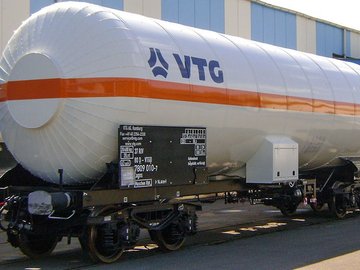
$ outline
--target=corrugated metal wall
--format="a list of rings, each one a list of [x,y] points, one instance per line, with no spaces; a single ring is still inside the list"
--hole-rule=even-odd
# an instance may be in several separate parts
[[[297,45],[296,38],[296,15],[286,12],[280,10],[276,10],[256,3],[252,3],[251,8],[251,39],[254,40],[288,48],[296,49]]]
[[[345,30],[346,32],[346,48],[345,55],[346,55],[350,56],[351,54],[351,32],[347,30]]]
[[[86,2],[104,6],[107,7],[118,9],[123,9],[123,0],[76,0],[79,2]],[[33,13],[37,11],[46,6],[53,4],[53,3],[57,2],[72,1],[70,0],[56,0],[58,1],[52,0],[30,0],[30,12]]]
[[[50,5],[54,3],[54,0],[38,0],[36,1],[30,1],[30,12],[31,14],[34,13],[44,7]]]
[[[339,54],[343,54],[344,50],[344,34],[343,29],[330,25],[320,22],[316,22],[316,53],[323,56],[332,57],[333,53]]]
[[[304,17],[298,16],[297,17],[297,50],[316,54],[316,22],[313,20]]]
[[[30,10],[30,5],[29,0],[0,0],[0,54],[3,51],[8,41],[11,37],[15,29],[16,29],[20,26],[21,22],[25,20],[29,16]]]
[[[162,12],[161,10],[163,20],[180,23],[182,24],[215,31],[219,32],[224,33],[225,25],[224,27],[225,22],[224,15],[225,15],[224,8],[224,0],[162,0]]]
[[[350,33],[350,46],[351,56],[358,58],[360,58],[360,33],[352,33],[354,32]]]
[[[225,4],[225,33],[231,35],[243,37],[251,40],[251,3],[248,1],[230,0],[226,0],[224,4]]]
[[[124,4],[122,10],[126,10],[126,11],[144,15],[147,16],[159,19],[161,19],[161,0],[150,0],[152,1],[146,0],[123,0]]]

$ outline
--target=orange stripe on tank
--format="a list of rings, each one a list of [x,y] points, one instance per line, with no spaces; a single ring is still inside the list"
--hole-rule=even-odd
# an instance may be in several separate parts
[[[59,98],[61,95],[60,91],[63,89],[61,85],[62,79],[45,79],[41,80],[37,80],[15,81],[11,81],[7,83],[7,87],[6,100],[21,100],[36,99],[55,98]]]
[[[205,103],[270,109],[296,111],[301,112],[312,112],[341,115],[360,115],[360,104],[356,104],[345,102],[336,102],[324,100],[300,97],[295,97],[283,95],[213,87],[161,81],[130,78],[93,78],[61,79],[48,79],[36,80],[16,81],[0,84],[0,101],[13,100],[45,99],[52,98],[86,98],[109,97],[126,97],[147,98],[180,101]]]

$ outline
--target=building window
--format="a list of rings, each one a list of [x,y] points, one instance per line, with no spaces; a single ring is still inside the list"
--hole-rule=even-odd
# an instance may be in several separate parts
[[[251,8],[251,38],[254,40],[271,44],[288,48],[296,49],[296,15],[286,12],[267,7],[256,3],[252,3]]]
[[[211,30],[224,33],[224,0],[162,0],[162,19],[165,20],[178,23],[200,28]]]

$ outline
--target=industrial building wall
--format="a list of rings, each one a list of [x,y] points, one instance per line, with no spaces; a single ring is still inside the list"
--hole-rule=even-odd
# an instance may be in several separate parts
[[[358,58],[360,58],[360,33],[355,33],[351,32],[350,35],[350,51],[352,56]]]
[[[302,51],[332,57],[333,53],[349,56],[355,58],[360,58],[360,32],[348,29],[329,23],[320,21],[310,17],[279,8],[275,8],[264,3],[259,0],[85,0],[88,2],[108,7],[141,14],[152,17],[188,25],[255,40]],[[29,15],[50,4],[66,0],[0,0],[0,43],[2,51],[13,32]]]
[[[251,39],[251,2],[242,0],[225,0],[224,4],[225,18],[225,33],[230,35],[239,36],[244,38]]]
[[[126,11],[135,13],[159,19],[161,19],[161,0],[150,0],[152,1],[146,0],[123,0],[123,6],[122,10],[126,10]]]
[[[0,0],[0,52],[2,52],[13,33],[20,25],[22,21],[23,21],[29,16],[30,12],[30,5],[29,0]]]
[[[183,24],[200,28],[212,30],[218,32],[224,33],[224,18],[225,14],[224,7],[224,0],[162,0],[161,11],[162,16],[160,17],[164,20]]]
[[[296,31],[297,35],[297,50],[316,54],[316,21],[301,16],[297,16],[297,27]]]
[[[267,43],[292,49],[296,49],[297,45],[296,40],[296,15],[283,11],[264,6],[257,3],[252,3],[251,8],[251,39],[254,40]]]
[[[320,22],[316,22],[316,53],[320,55],[331,57],[333,53],[339,54],[339,55],[343,54],[344,50],[344,33],[343,29],[330,25]]]

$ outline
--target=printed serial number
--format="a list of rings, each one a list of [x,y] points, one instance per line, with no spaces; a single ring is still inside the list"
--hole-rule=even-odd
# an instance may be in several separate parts
[[[146,164],[148,165],[135,165],[135,171],[136,173],[149,172],[157,172],[158,170],[158,165],[150,164]]]

